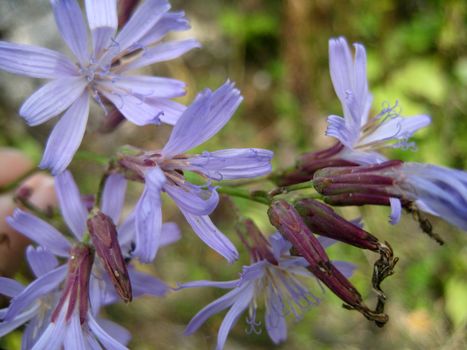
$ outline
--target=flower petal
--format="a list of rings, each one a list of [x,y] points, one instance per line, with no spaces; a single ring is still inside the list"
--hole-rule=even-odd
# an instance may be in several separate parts
[[[265,313],[265,326],[269,336],[276,345],[280,343],[285,341],[287,337],[287,328],[283,311],[284,307],[283,302],[280,297],[280,294],[276,292],[277,293],[268,293],[268,295]]]
[[[44,331],[32,348],[32,350],[57,350],[62,348],[63,343],[66,333],[65,312],[61,312],[56,322],[51,322]]]
[[[181,56],[192,49],[201,47],[200,43],[193,39],[186,39],[188,40],[173,41],[165,42],[151,48],[145,48],[143,53],[141,57],[122,66],[122,71],[127,71],[135,69],[144,67],[155,63],[162,62],[170,60],[177,58]]]
[[[201,186],[194,185],[186,181],[183,185],[176,185],[168,184],[164,186],[164,189],[176,203],[179,208],[192,214],[197,215],[208,215],[212,213],[217,206],[219,201],[219,197],[217,191],[212,188],[204,188]]]
[[[397,198],[392,198],[392,197],[389,199],[391,208],[390,221],[391,224],[394,225],[396,224],[400,221],[402,208],[401,201]]]
[[[197,216],[183,210],[180,210],[194,231],[202,241],[225,258],[230,263],[231,263],[238,259],[238,253],[232,242],[221,232],[217,228],[212,222],[209,216]]]
[[[345,119],[339,116],[334,115],[330,115],[327,119],[328,125],[325,134],[328,136],[333,137],[339,140],[342,144],[351,149],[353,148],[354,137],[353,139],[354,131],[350,132],[347,128],[346,124]],[[360,130],[358,126],[358,133]]]
[[[189,158],[189,165],[186,169],[198,171],[204,174],[210,178],[217,181],[246,178],[251,178],[266,175],[272,171],[271,160],[273,156],[273,152],[265,149],[247,148],[249,149],[228,149],[212,152],[206,152]]]
[[[78,59],[81,64],[87,63],[88,59],[87,44],[87,39],[86,28],[81,10],[76,0],[51,0],[55,19],[58,28],[63,39],[74,54]]]
[[[145,186],[144,191],[135,209],[136,217],[135,223],[136,231],[134,255],[140,258],[141,262],[148,263],[154,259],[159,247],[162,224],[161,197],[160,197],[161,189],[166,180],[164,175],[160,168],[154,168],[146,173],[145,180]]]
[[[176,242],[181,238],[181,234],[179,226],[176,223],[172,222],[168,222],[163,224],[162,225],[160,241],[160,247],[169,245]]]
[[[64,280],[67,272],[67,266],[63,265],[38,278],[31,283],[18,295],[11,300],[10,306],[4,320],[7,321],[11,321],[17,315],[33,303],[40,297],[51,292],[53,290]]]
[[[214,92],[207,89],[198,95],[194,102],[190,105],[180,118],[175,126],[169,139],[162,152],[165,157],[169,157],[183,153],[201,144],[209,139],[219,131],[230,119],[238,107],[242,100],[239,90],[235,89],[233,83],[227,82]]]
[[[128,350],[128,348],[120,343],[120,342],[112,337],[97,323],[92,314],[88,312],[88,321],[89,327],[93,334],[98,338],[100,342],[106,349],[119,350]]]
[[[117,9],[117,0],[102,0],[98,1],[92,0],[85,0],[85,5],[88,22],[90,28],[93,36],[94,54],[99,56],[100,52],[107,47],[118,26]]]
[[[52,174],[56,175],[64,171],[71,162],[73,157],[80,145],[86,129],[89,112],[89,96],[87,92],[84,92],[71,106],[67,111],[60,119],[53,129],[47,141],[46,148],[39,167],[44,169],[46,168],[51,169]]]
[[[51,81],[43,86],[29,97],[23,104],[20,109],[19,113],[26,121],[31,126],[35,126],[43,123],[67,109],[72,103],[76,101],[83,92],[87,84],[85,80],[80,77],[67,77]]]
[[[160,110],[162,112],[159,116],[160,121],[167,124],[171,125],[175,125],[178,121],[181,116],[186,109],[186,106],[176,102],[167,99],[159,98],[150,98],[145,99],[145,102],[156,110]]]
[[[139,41],[160,19],[170,8],[169,3],[165,0],[145,0],[142,4],[134,13],[117,36],[115,40],[118,44],[120,53],[122,52]]]
[[[345,105],[346,101],[346,93],[352,89],[351,77],[353,76],[353,65],[352,56],[347,41],[342,37],[338,38],[329,40],[329,65],[331,78],[334,89],[342,104]]]
[[[237,321],[240,316],[245,310],[248,306],[252,299],[254,294],[254,288],[252,285],[248,285],[242,292],[242,296],[238,298],[227,313],[222,322],[219,330],[218,335],[216,350],[222,350],[226,341],[228,334],[233,326]]]
[[[64,349],[71,350],[87,350],[83,334],[83,330],[81,326],[79,316],[77,312],[74,312],[71,317],[67,324],[64,340]]]
[[[61,212],[66,224],[79,241],[81,239],[86,227],[86,223],[88,212],[81,198],[79,190],[70,172],[66,171],[55,177],[55,188]]]
[[[339,261],[333,260],[332,263],[346,278],[350,278],[353,274],[357,267],[353,264],[348,262],[343,261]]]
[[[39,305],[34,305],[33,307],[18,315],[9,321],[6,321],[0,322],[0,337],[2,337],[10,332],[26,323],[30,320],[35,316],[37,315],[39,307]]]
[[[219,282],[217,281],[212,281],[204,280],[194,281],[178,284],[176,290],[186,289],[187,288],[208,287],[214,287],[224,289],[231,289],[237,287],[240,281],[240,280],[236,279],[238,280],[226,281]]]
[[[107,179],[103,190],[101,208],[103,213],[107,215],[112,219],[115,224],[118,224],[119,220],[124,204],[125,197],[127,185],[127,181],[123,175],[119,174],[111,174]]]
[[[185,335],[190,335],[196,331],[207,319],[216,314],[229,307],[236,302],[236,300],[240,299],[244,297],[245,286],[241,286],[243,287],[236,288],[232,290],[220,298],[212,302],[206,306],[195,315],[191,320],[187,326],[184,332]]]
[[[20,209],[16,209],[11,217],[7,217],[6,222],[13,228],[45,248],[54,254],[60,256],[65,257],[69,256],[70,244],[66,238],[62,234],[49,224],[33,215],[23,211]]]
[[[162,281],[148,274],[144,273],[138,271],[133,268],[128,269],[134,297],[137,297],[145,295],[159,296],[163,296],[167,293],[169,289],[167,285]]]
[[[1,294],[8,297],[14,297],[21,293],[24,289],[25,287],[20,283],[15,280],[9,278],[3,277],[0,276],[0,294]]]
[[[185,13],[182,11],[179,12],[169,12],[164,14],[160,19],[138,42],[144,47],[152,45],[164,37],[168,33],[174,31],[181,31],[191,29],[188,21],[185,17]]]
[[[40,277],[44,275],[54,269],[58,266],[58,261],[54,255],[50,252],[41,246],[35,248],[32,246],[28,246],[26,252],[27,257],[29,265],[36,277]]]
[[[123,345],[127,345],[131,338],[131,333],[125,328],[114,322],[110,321],[106,319],[98,318],[100,319],[96,319],[97,322],[101,328],[113,338]]]
[[[123,93],[118,90],[110,92],[104,89],[100,91],[122,114],[125,118],[136,125],[142,126],[149,124],[159,124],[161,120],[160,117],[164,112],[158,106],[147,103],[144,96],[138,96],[130,94],[126,92]]]
[[[14,74],[23,75],[35,78],[53,79],[62,78],[68,76],[79,75],[76,66],[65,56],[60,53],[45,48],[0,41],[0,69],[7,71]]]

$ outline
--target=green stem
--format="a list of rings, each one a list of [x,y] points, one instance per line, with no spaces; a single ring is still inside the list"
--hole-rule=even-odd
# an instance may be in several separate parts
[[[287,194],[287,193],[304,189],[314,189],[313,182],[312,180],[305,182],[288,186],[279,187],[269,192],[270,196],[274,196],[283,194]]]
[[[107,165],[109,161],[107,157],[97,154],[93,152],[83,150],[79,150],[75,155],[75,159],[79,159],[88,161],[92,161],[102,165]]]
[[[261,196],[256,195],[255,193],[245,189],[239,188],[229,187],[225,186],[217,187],[217,191],[220,193],[225,194],[236,197],[241,198],[247,199],[253,201],[263,204],[268,205],[270,204],[270,200],[268,198]]]

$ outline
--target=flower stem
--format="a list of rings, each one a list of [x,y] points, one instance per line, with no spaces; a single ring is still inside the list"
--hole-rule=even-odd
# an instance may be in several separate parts
[[[273,197],[274,196],[284,194],[295,191],[305,189],[314,189],[312,180],[305,182],[288,186],[285,186],[279,187],[269,192],[269,195]]]
[[[220,193],[229,195],[235,197],[242,198],[257,202],[262,204],[269,205],[271,201],[270,200],[265,192],[251,191],[246,189],[230,187],[226,186],[221,186],[216,189]]]

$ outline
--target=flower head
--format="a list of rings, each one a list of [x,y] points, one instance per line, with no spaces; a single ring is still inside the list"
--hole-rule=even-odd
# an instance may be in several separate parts
[[[366,204],[385,205],[392,205],[392,222],[399,222],[402,206],[412,212],[414,204],[416,209],[438,216],[462,229],[467,231],[467,173],[463,171],[427,164],[396,161],[389,161],[376,165],[353,167],[340,167],[323,169],[315,173],[314,182],[316,189],[325,196],[328,203],[335,205],[362,205]]]
[[[63,112],[65,112],[54,128],[48,140],[45,152],[40,165],[43,168],[50,168],[54,174],[62,172],[71,161],[82,140],[86,127],[89,111],[89,98],[93,97],[102,108],[106,109],[106,104],[111,104],[122,113],[125,118],[138,125],[164,122],[174,125],[184,107],[168,99],[184,95],[184,83],[173,79],[145,76],[132,76],[125,74],[130,70],[178,57],[191,49],[200,46],[195,40],[174,41],[158,43],[168,32],[189,29],[183,13],[168,12],[170,5],[166,0],[146,0],[136,11],[124,27],[117,33],[117,0],[85,1],[85,5],[88,23],[92,36],[92,50],[88,51],[88,42],[86,26],[77,0],[51,0],[55,21],[63,39],[74,55],[75,62],[60,53],[44,48],[5,42],[0,42],[0,69],[16,74],[52,80],[26,100],[20,110],[20,115],[32,126],[41,124]]]
[[[330,72],[334,89],[343,107],[344,117],[332,115],[328,117],[328,127],[326,134],[339,140],[345,147],[339,155],[343,159],[356,162],[360,164],[379,163],[387,159],[376,151],[382,148],[389,147],[409,147],[408,139],[419,129],[428,125],[431,121],[429,116],[421,115],[405,118],[400,115],[397,104],[384,106],[380,113],[373,117],[369,117],[372,99],[372,95],[369,91],[366,73],[366,54],[365,49],[361,44],[355,43],[355,56],[354,59],[345,38],[340,37],[336,39],[330,39],[329,47]]]
[[[268,174],[271,170],[272,151],[257,148],[235,149],[228,149],[198,154],[185,154],[191,149],[202,144],[216,134],[230,119],[242,100],[240,93],[231,82],[227,82],[215,91],[207,89],[198,95],[195,100],[182,115],[172,131],[168,141],[162,149],[151,151],[139,151],[134,155],[122,154],[119,158],[118,165],[128,178],[145,182],[145,188],[135,210],[136,226],[136,245],[135,254],[144,262],[151,261],[156,254],[159,244],[161,221],[161,191],[166,192],[175,202],[197,235],[209,246],[231,262],[237,258],[238,254],[234,246],[214,225],[209,217],[218,204],[219,196],[211,181],[250,178]],[[187,171],[195,172],[207,181],[200,185],[191,184],[183,175]]]
[[[242,239],[246,244],[251,254],[252,264],[244,267],[239,279],[226,282],[198,281],[181,284],[178,288],[202,287],[207,286],[231,289],[227,294],[208,305],[195,315],[186,328],[185,334],[192,334],[211,316],[230,307],[219,329],[216,349],[220,350],[224,347],[228,334],[233,326],[244,311],[248,310],[247,322],[249,326],[247,332],[261,333],[261,322],[256,319],[257,310],[260,304],[264,302],[265,310],[265,327],[271,340],[276,344],[285,341],[287,336],[286,316],[293,314],[296,319],[300,318],[304,310],[319,303],[319,299],[311,293],[306,282],[310,277],[314,281],[313,275],[305,268],[308,264],[304,258],[291,256],[289,252],[291,244],[278,233],[273,234],[267,241],[251,220],[246,220],[246,233]],[[337,262],[338,265],[348,277],[352,272],[354,267],[344,262]],[[251,244],[245,242],[248,238],[252,240]],[[332,243],[328,238],[325,242]]]

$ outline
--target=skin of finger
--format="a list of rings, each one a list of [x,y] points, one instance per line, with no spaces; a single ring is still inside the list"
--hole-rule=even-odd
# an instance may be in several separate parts
[[[12,182],[23,176],[31,170],[34,166],[34,162],[27,156],[22,152],[18,150],[9,148],[0,148],[0,187],[7,185]]]
[[[12,214],[17,205],[13,200],[13,192],[5,195],[0,196],[0,276],[4,276],[11,277],[17,272],[24,260],[24,252],[26,247],[31,241],[10,227],[5,221],[6,217]],[[45,173],[36,173],[24,181],[20,188],[27,187],[30,191],[29,201],[35,206],[45,211],[56,206],[57,200],[54,189],[54,181],[53,177]]]

